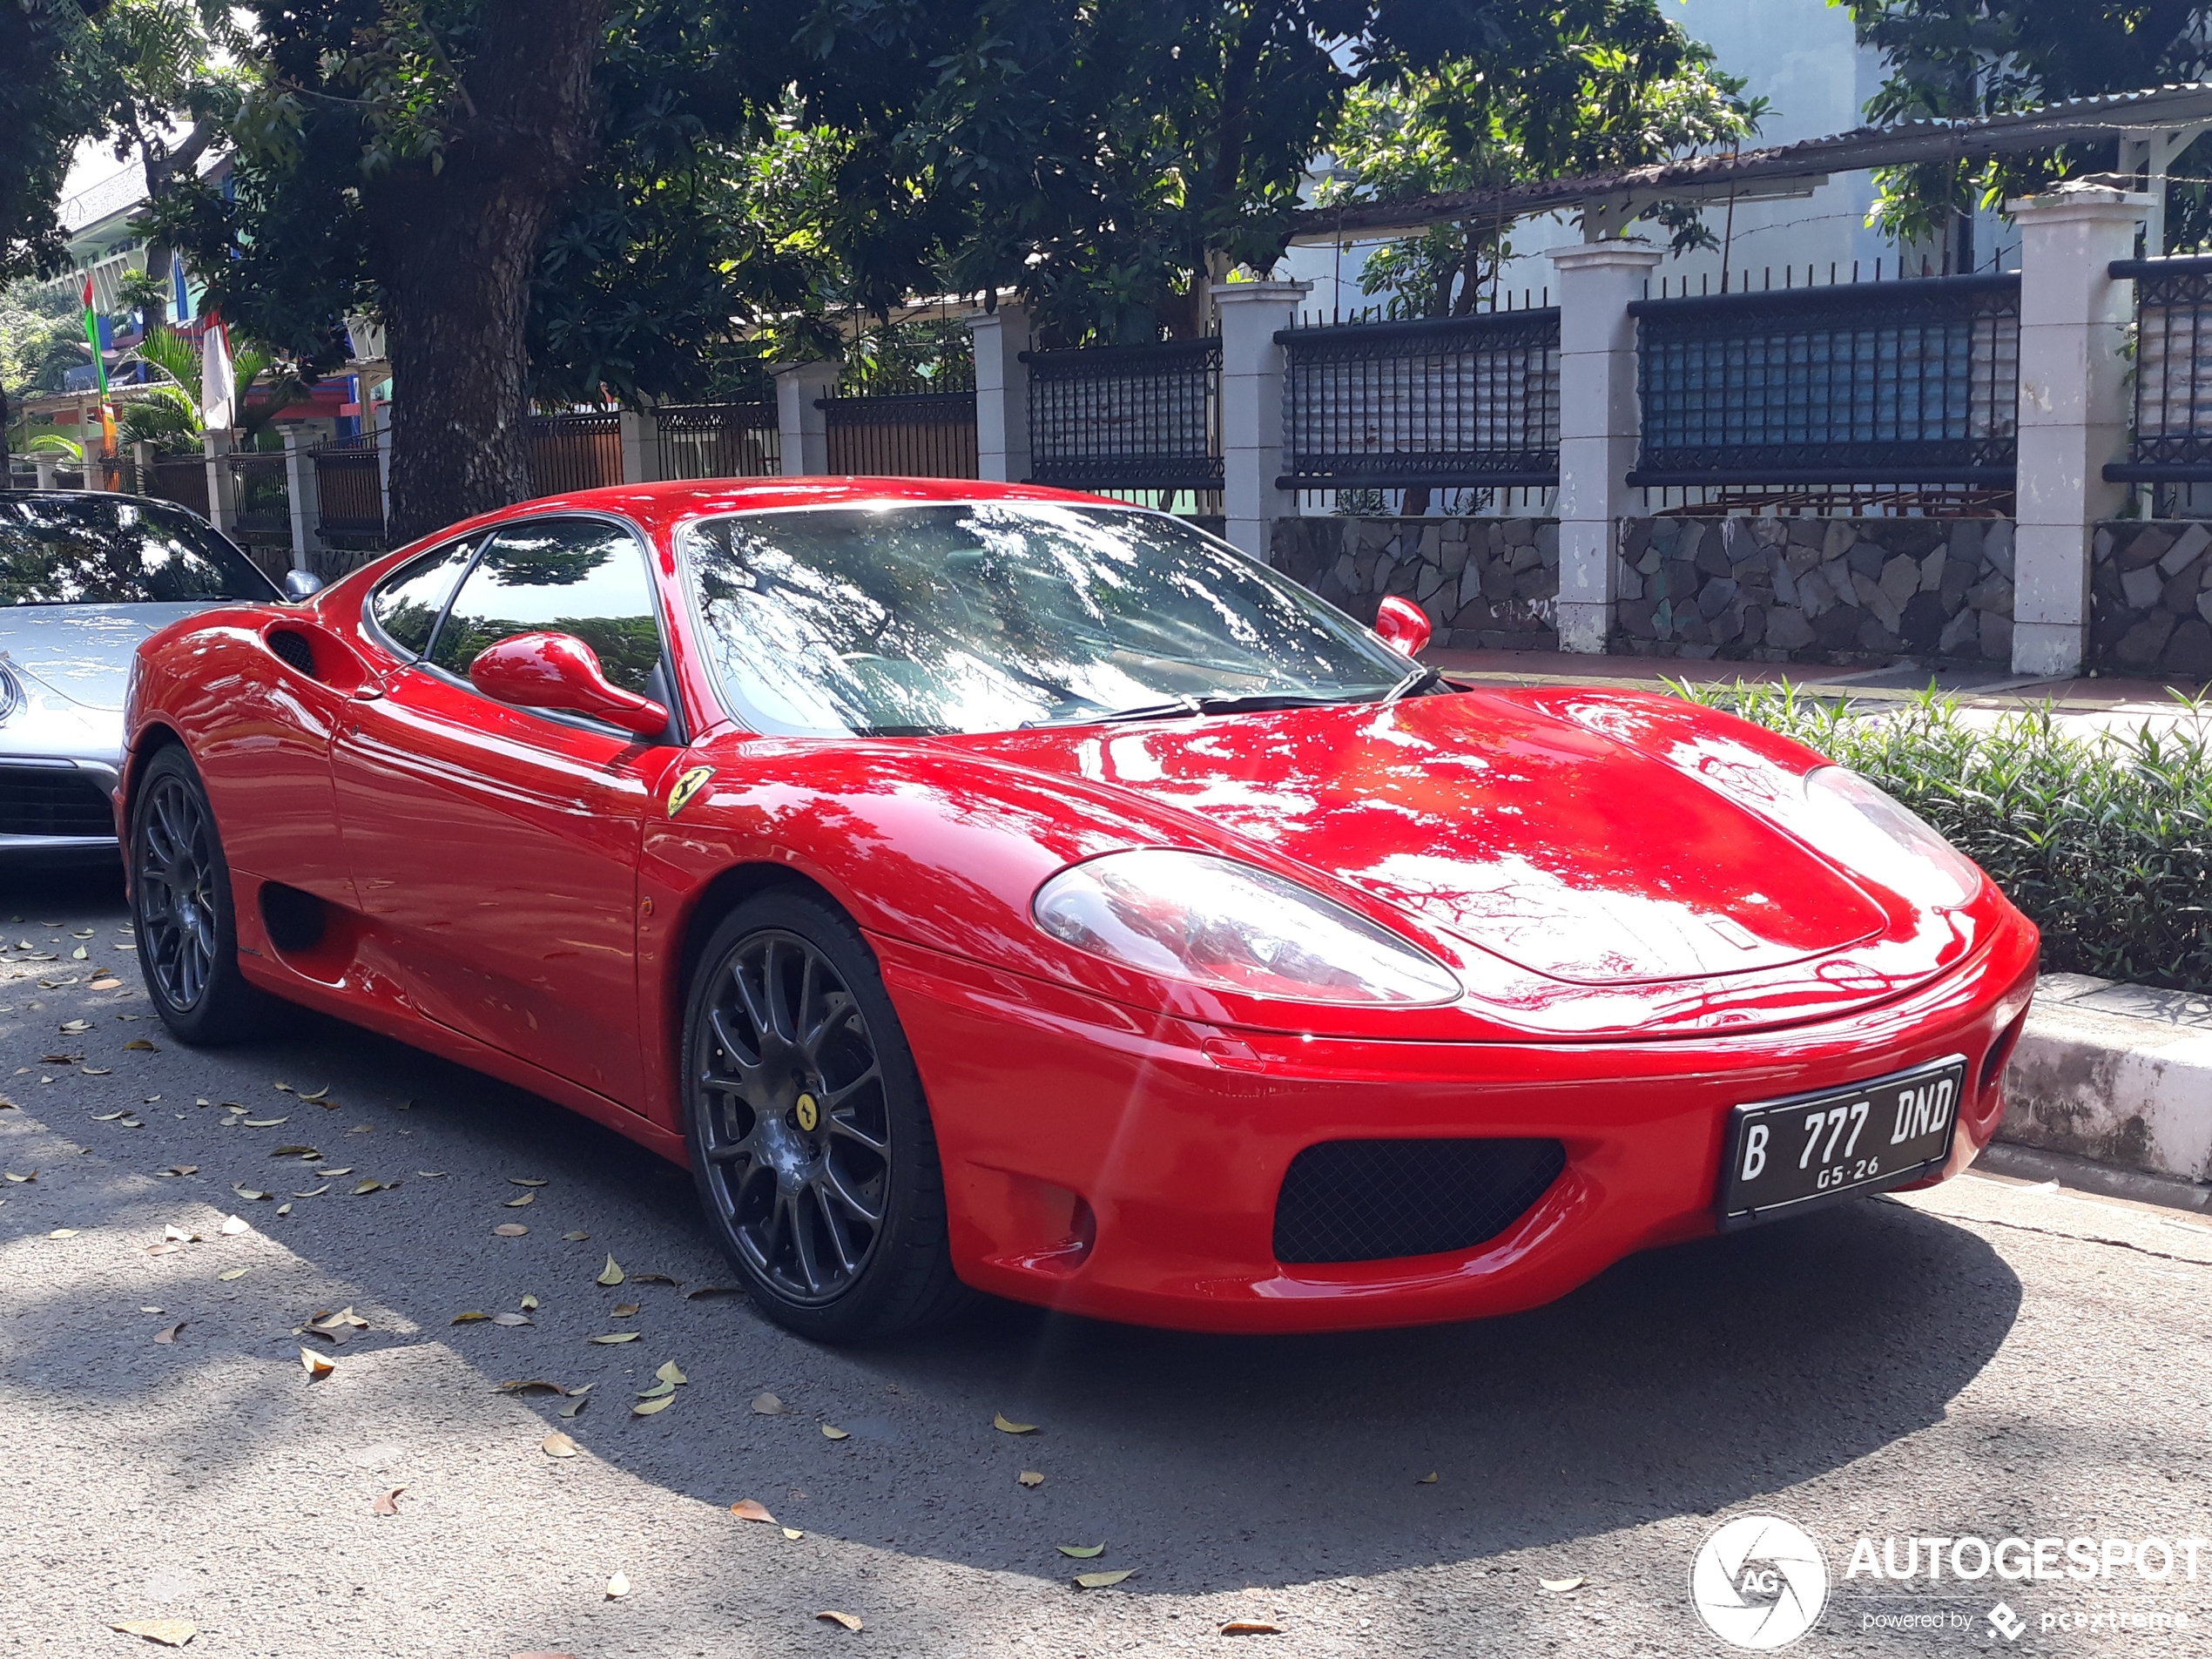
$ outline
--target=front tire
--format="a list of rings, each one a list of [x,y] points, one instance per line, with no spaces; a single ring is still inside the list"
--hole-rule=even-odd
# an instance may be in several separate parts
[[[278,1004],[239,974],[233,885],[214,815],[201,779],[183,748],[171,745],[154,755],[133,789],[130,843],[132,910],[137,953],[148,995],[166,1028],[186,1044],[205,1045],[231,1042],[260,1032]]]
[[[688,997],[683,1048],[687,1127],[694,1177],[718,1242],[765,1314],[797,1334],[834,1344],[881,1338],[945,1317],[968,1297],[952,1271],[940,1160],[918,1074],[872,953],[849,920],[806,894],[773,891],[744,902],[709,940]]]

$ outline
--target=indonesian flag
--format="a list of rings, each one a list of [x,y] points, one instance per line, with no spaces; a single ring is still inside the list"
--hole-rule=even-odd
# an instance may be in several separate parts
[[[226,327],[218,314],[210,313],[206,318],[202,341],[201,388],[201,408],[203,426],[209,431],[231,428],[234,423],[235,377]]]

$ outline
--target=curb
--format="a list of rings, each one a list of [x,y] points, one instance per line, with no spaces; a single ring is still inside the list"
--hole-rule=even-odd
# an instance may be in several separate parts
[[[2002,1143],[2087,1159],[2103,1166],[2199,1185],[2212,1182],[2212,998],[2071,974],[2049,974],[2040,982],[2028,1021],[2006,1075],[2006,1115],[1997,1134]]]

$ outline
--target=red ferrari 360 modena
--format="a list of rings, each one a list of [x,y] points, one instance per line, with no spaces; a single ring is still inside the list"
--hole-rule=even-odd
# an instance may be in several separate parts
[[[1957,1174],[1988,1141],[2034,977],[2036,932],[1972,864],[1878,789],[1767,731],[1677,699],[1576,688],[1462,691],[1413,661],[1426,621],[1395,600],[1373,633],[1259,563],[1170,516],[1060,491],[948,481],[806,479],[620,487],[521,503],[385,557],[300,605],[245,604],[195,614],[145,642],[132,680],[121,814],[145,982],[168,1027],[187,1042],[238,1036],[280,1001],[317,1007],[546,1095],[692,1168],[715,1231],[763,1311],[802,1333],[846,1340],[909,1326],[979,1291],[1115,1319],[1230,1332],[1355,1328],[1494,1315],[1558,1297],[1630,1251]]]

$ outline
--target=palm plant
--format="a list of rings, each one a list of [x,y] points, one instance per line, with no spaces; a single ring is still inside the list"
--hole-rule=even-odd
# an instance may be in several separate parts
[[[279,411],[306,394],[307,388],[295,362],[258,345],[246,344],[234,350],[233,410],[235,427],[252,448]],[[200,426],[201,351],[187,337],[172,330],[155,328],[131,354],[161,372],[191,404],[196,433]],[[249,393],[258,388],[264,395],[259,401],[249,401]]]

